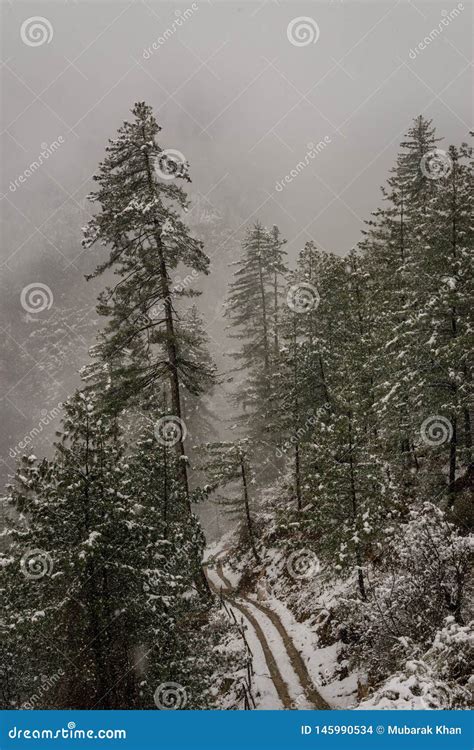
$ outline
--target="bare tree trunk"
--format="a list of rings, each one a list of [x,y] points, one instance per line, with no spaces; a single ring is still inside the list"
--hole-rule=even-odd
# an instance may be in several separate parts
[[[251,546],[254,557],[257,563],[260,563],[260,559],[256,548],[254,535],[253,524],[250,513],[249,501],[245,465],[243,456],[240,456],[241,475],[242,477],[243,493],[247,526]]]
[[[273,287],[274,285],[274,352],[275,360],[278,356],[279,350],[278,325],[278,276],[276,268],[274,271]]]
[[[449,494],[448,503],[448,508],[452,508],[455,500],[454,483],[456,478],[457,458],[457,444],[458,440],[457,431],[457,417],[455,413],[451,413],[452,434],[450,442],[449,471],[449,485],[448,490]],[[451,177],[453,189],[453,195],[451,207],[452,211],[451,234],[451,254],[454,262],[456,260],[457,252],[457,225],[456,221],[457,213],[457,192],[456,188],[457,168],[456,162],[454,162]],[[451,307],[451,336],[454,340],[457,336],[457,311],[454,303]],[[454,399],[457,389],[457,385],[453,382],[451,386],[451,391]]]
[[[295,445],[295,485],[297,504],[297,509],[299,512],[302,508],[301,481],[300,472],[300,463],[299,446],[298,441]]]
[[[323,387],[324,395],[325,402],[328,403],[330,402],[329,393],[325,377],[325,373],[322,360],[321,353],[319,353],[318,356],[321,379]]]
[[[294,348],[293,361],[293,383],[295,398],[294,408],[295,428],[294,434],[295,440],[295,490],[297,502],[297,508],[299,512],[302,507],[301,487],[300,466],[300,457],[298,432],[299,414],[298,384],[297,349],[297,343],[296,314],[293,317],[293,344]]]
[[[264,281],[262,264],[260,254],[260,240],[259,238],[257,247],[258,257],[259,285],[262,304],[262,321],[264,337],[264,361],[265,371],[268,372],[269,368],[268,334],[267,314],[266,305]]]
[[[356,521],[358,508],[358,504],[355,484],[353,460],[352,420],[352,416],[350,411],[348,415],[349,425],[349,455],[350,477],[350,481],[352,505],[354,524]],[[356,559],[358,574],[358,583],[361,597],[364,601],[367,599],[362,569],[362,557],[359,541],[356,545]]]
[[[405,257],[405,234],[404,230],[405,226],[404,217],[404,200],[403,191],[401,191],[400,216],[400,258],[403,264]]]
[[[172,411],[174,416],[182,421],[182,415],[178,366],[178,358],[174,325],[172,302],[170,291],[168,273],[164,256],[161,235],[161,230],[158,220],[154,216],[154,236],[158,258],[158,266],[165,316],[166,338],[165,347],[167,352]],[[178,469],[189,513],[192,513],[189,498],[189,488],[185,455],[182,433],[180,433],[176,446],[176,452],[178,460]],[[149,190],[153,198],[155,197],[155,189],[149,157],[145,152],[146,167]]]
[[[164,537],[166,540],[168,533],[168,482],[167,451],[166,444],[163,447],[163,484],[164,482],[163,493],[164,504],[163,515],[165,528],[164,531]]]
[[[166,341],[165,346],[168,358],[168,364],[171,395],[171,403],[174,416],[182,421],[182,414],[178,365],[178,357],[174,327],[173,311],[169,283],[168,273],[164,256],[161,234],[161,230],[158,220],[154,216],[154,236],[158,258],[158,264],[162,295],[164,303],[166,334]],[[178,470],[188,512],[192,516],[192,510],[189,495],[189,487],[187,470],[186,453],[184,447],[182,430],[180,431],[178,440],[175,447],[178,463]],[[206,597],[212,596],[210,587],[201,565],[196,581],[197,586]],[[156,197],[149,156],[145,152],[146,167],[149,190],[152,197]]]
[[[470,412],[468,408],[464,408],[464,432],[465,436],[466,456],[467,463],[469,466],[472,462],[472,436],[471,425]]]
[[[456,415],[451,415],[452,434],[450,442],[449,471],[449,483],[448,490],[449,494],[448,501],[448,508],[452,508],[454,504],[456,495],[454,485],[456,478],[456,470],[457,462],[456,464],[457,442],[457,420]]]

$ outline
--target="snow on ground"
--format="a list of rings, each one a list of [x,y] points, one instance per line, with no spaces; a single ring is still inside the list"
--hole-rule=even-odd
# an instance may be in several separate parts
[[[320,645],[316,624],[314,618],[298,621],[282,599],[286,599],[294,603],[298,599],[302,604],[302,608],[306,609],[305,603],[310,599],[312,612],[328,613],[347,584],[332,581],[326,586],[322,579],[311,581],[289,581],[287,588],[273,584],[282,581],[279,551],[265,569],[266,578],[256,584],[256,594],[248,597],[259,601],[277,614],[302,657],[313,683],[322,696],[333,709],[348,709],[357,704],[357,692],[358,680],[363,678],[356,670],[340,679],[341,669],[346,665],[339,660],[341,648],[340,642],[325,646]],[[223,570],[226,577],[233,582],[233,577],[240,578],[240,573],[236,573],[223,563]],[[275,628],[263,614],[265,622],[259,620],[265,633]],[[291,595],[287,599],[288,587],[293,587]],[[283,649],[280,636],[276,633]]]
[[[277,614],[302,657],[313,683],[323,697],[333,708],[342,709],[351,707],[355,701],[358,675],[354,673],[341,680],[333,678],[335,668],[338,663],[337,658],[340,652],[340,644],[336,643],[325,647],[318,646],[318,634],[306,622],[298,622],[284,603],[274,597],[270,597],[262,603]]]
[[[226,546],[226,543],[229,543],[229,534],[226,534],[218,540],[207,545],[204,551],[203,562],[206,563],[216,558],[222,553]]]
[[[398,673],[388,678],[370,697],[360,703],[356,710],[426,710],[431,708],[440,709],[439,696],[436,695],[436,690],[433,680],[421,682],[415,674]]]
[[[287,685],[289,693],[294,705],[300,710],[309,710],[313,709],[313,705],[306,699],[303,689],[293,668],[281,636],[267,616],[258,609],[249,604],[248,600],[244,600],[243,603],[249,610],[260,625],[264,633],[273,655],[276,663]]]
[[[204,555],[204,562],[212,565],[213,562],[225,556],[228,550],[232,545],[232,540],[235,533],[234,531],[230,531],[219,540],[207,546]],[[226,576],[234,588],[238,588],[242,572],[234,570],[227,566],[226,571]],[[220,588],[221,583],[219,583]]]
[[[239,585],[242,574],[242,572],[233,570],[230,568],[225,568],[225,574],[227,579],[231,584],[233,588],[238,589]]]
[[[267,665],[261,644],[250,622],[238,611],[234,609],[234,613],[239,623],[243,618],[246,638],[253,655],[253,666],[254,672],[252,693],[256,703],[257,710],[281,710],[283,707],[279,699],[273,682],[269,674]],[[208,577],[213,585],[219,589],[221,586],[221,581],[218,575],[212,568],[208,568],[207,573]]]

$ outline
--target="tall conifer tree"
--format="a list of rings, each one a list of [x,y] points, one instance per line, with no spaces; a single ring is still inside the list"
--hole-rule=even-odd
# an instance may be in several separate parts
[[[176,306],[178,297],[193,294],[191,287],[173,286],[172,275],[180,263],[198,273],[208,274],[209,261],[203,250],[201,242],[191,237],[181,215],[187,208],[186,194],[178,184],[179,180],[189,180],[187,163],[173,152],[163,149],[156,141],[160,129],[150,107],[141,102],[133,107],[133,121],[124,123],[106,149],[106,155],[95,178],[100,188],[89,197],[101,208],[86,227],[84,243],[87,247],[98,241],[110,248],[109,258],[96,269],[93,278],[111,271],[121,279],[100,295],[98,312],[110,319],[98,347],[99,360],[108,364],[111,383],[107,398],[115,409],[139,394],[149,393],[166,382],[169,386],[172,415],[178,420],[176,450],[180,459],[179,470],[184,492],[188,495],[188,482],[183,430],[179,426],[182,415],[182,386],[192,393],[199,393],[209,374],[197,367],[188,335],[183,336],[178,323]]]

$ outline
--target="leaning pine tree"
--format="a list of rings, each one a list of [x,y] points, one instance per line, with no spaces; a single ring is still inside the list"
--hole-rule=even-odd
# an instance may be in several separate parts
[[[109,258],[97,268],[91,279],[111,270],[120,279],[115,285],[106,289],[99,298],[98,313],[110,318],[97,348],[100,364],[96,369],[96,377],[104,372],[104,364],[109,383],[106,397],[115,410],[139,396],[148,396],[165,388],[169,390],[172,415],[169,424],[164,426],[168,439],[173,428],[181,483],[184,495],[188,497],[187,462],[184,447],[185,430],[182,418],[182,387],[197,395],[210,377],[192,353],[193,344],[177,323],[176,301],[182,295],[190,296],[196,293],[192,289],[173,286],[171,275],[180,263],[199,273],[208,274],[209,261],[203,250],[202,243],[190,236],[181,216],[188,206],[185,191],[177,184],[180,179],[189,180],[187,163],[179,152],[165,150],[155,141],[160,129],[149,106],[137,102],[132,111],[133,121],[124,123],[119,129],[117,137],[109,142],[104,159],[95,178],[100,188],[89,196],[101,209],[85,227],[83,244],[88,247],[97,242],[110,247]]]

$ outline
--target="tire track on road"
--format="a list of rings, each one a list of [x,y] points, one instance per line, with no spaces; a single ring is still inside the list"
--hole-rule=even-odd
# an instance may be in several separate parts
[[[224,597],[230,606],[238,610],[248,621],[254,630],[261,645],[270,676],[282,705],[286,709],[291,709],[293,705],[288,689],[287,685],[283,678],[274,658],[272,652],[265,635],[259,623],[243,604],[235,602],[234,597],[227,594],[224,589],[219,590],[208,577],[208,579],[211,587],[215,593]]]
[[[225,585],[224,591],[235,606],[239,608],[235,601],[236,595],[247,603],[262,612],[271,622],[281,637],[291,665],[299,681],[305,695],[310,704],[317,710],[327,710],[331,708],[316,689],[306,666],[300,654],[278,615],[272,610],[242,594],[237,594],[231,583],[224,573],[221,561],[218,558],[215,569],[217,574]]]

